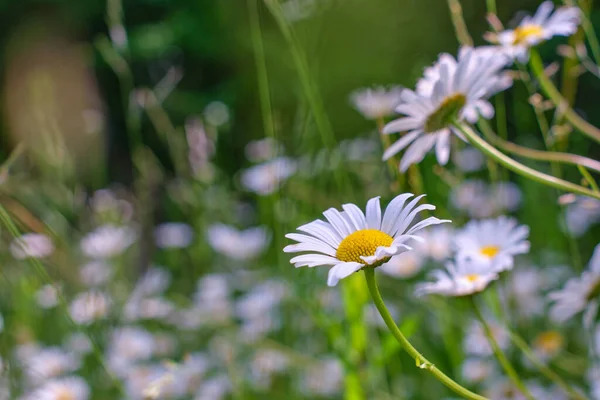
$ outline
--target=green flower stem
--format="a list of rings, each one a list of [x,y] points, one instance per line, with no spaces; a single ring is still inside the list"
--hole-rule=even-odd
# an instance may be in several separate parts
[[[472,307],[477,317],[482,324],[490,345],[497,359],[513,383],[522,393],[528,400],[535,400],[520,379],[517,373],[498,345],[494,337],[492,330],[485,320],[478,307],[475,301],[475,296],[470,296]]]
[[[499,163],[509,169],[525,177],[545,185],[562,190],[595,198],[600,200],[600,194],[589,189],[538,171],[517,162],[499,151],[480,137],[469,127],[455,120],[454,125],[468,140],[471,144],[488,156],[494,159]]]
[[[552,82],[545,74],[542,59],[535,49],[530,49],[530,66],[540,85],[545,94],[547,95],[564,117],[568,121],[578,130],[596,141],[600,143],[600,130],[586,121],[581,117],[572,109]]]
[[[555,152],[532,149],[518,145],[501,138],[493,132],[488,122],[484,120],[479,120],[478,125],[482,132],[492,145],[496,146],[507,152],[526,158],[541,161],[565,163],[577,166],[582,166],[586,168],[600,173],[600,162],[584,156],[574,154],[559,152]]]
[[[587,400],[587,397],[577,392],[556,373],[546,366],[534,353],[525,340],[515,333],[510,330],[508,330],[511,340],[536,367],[544,376],[553,381],[562,388],[569,398],[577,400]]]
[[[397,326],[384,303],[378,288],[375,278],[375,273],[374,268],[365,268],[364,272],[368,288],[375,305],[391,333],[413,359],[415,360],[418,367],[429,371],[442,383],[459,395],[467,399],[482,400],[486,400],[486,398],[470,391],[459,384],[446,375],[417,351],[406,338]]]

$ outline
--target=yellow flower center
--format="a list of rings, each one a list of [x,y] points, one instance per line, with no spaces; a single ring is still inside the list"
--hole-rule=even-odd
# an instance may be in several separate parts
[[[445,98],[436,110],[429,115],[424,125],[424,129],[426,133],[432,133],[448,127],[452,123],[452,119],[458,116],[460,112],[465,105],[467,100],[465,95],[461,93],[455,93]]]
[[[543,34],[543,30],[542,26],[534,24],[529,25],[525,25],[517,28],[513,31],[515,36],[513,43],[515,45],[522,44],[526,44],[527,39],[531,37],[537,38],[541,38]]]
[[[74,400],[75,398],[74,394],[70,391],[66,389],[60,389],[58,393],[57,392],[56,400]]]
[[[366,263],[359,256],[370,256],[374,255],[377,248],[381,246],[387,247],[391,245],[393,241],[393,238],[384,232],[374,229],[365,229],[354,232],[343,239],[338,248],[336,254],[336,258],[344,262],[353,262]]]
[[[480,253],[485,256],[489,258],[492,258],[497,255],[500,250],[501,249],[497,246],[485,246],[480,249]]]
[[[468,274],[470,275],[466,275],[465,277],[468,281],[472,283],[478,280],[479,279],[479,275],[477,274]]]
[[[561,334],[555,331],[546,331],[537,336],[534,342],[535,347],[549,353],[553,353],[558,351],[562,348],[563,344],[563,338]]]

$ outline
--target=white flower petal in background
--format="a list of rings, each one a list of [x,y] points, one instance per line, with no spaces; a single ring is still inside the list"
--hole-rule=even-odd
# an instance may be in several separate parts
[[[399,86],[395,86],[388,88],[383,87],[370,88],[365,88],[354,91],[350,96],[350,100],[352,104],[365,118],[374,120],[383,118],[394,114],[396,108],[399,104],[401,100],[400,95],[402,92],[403,88]]]
[[[287,157],[279,157],[251,167],[241,172],[240,180],[243,186],[250,191],[262,195],[267,195],[276,191],[283,182],[296,173],[297,167],[297,162]]]
[[[207,240],[213,249],[222,254],[234,260],[242,261],[251,259],[256,257],[264,250],[270,239],[266,227],[257,227],[239,231],[234,227],[222,224],[214,224],[207,229]]]
[[[155,243],[160,248],[166,249],[171,248],[186,248],[191,244],[194,238],[194,231],[190,225],[182,223],[169,222],[171,223],[164,223],[157,226],[154,230]]]
[[[111,299],[107,294],[99,291],[91,291],[78,294],[70,304],[69,311],[71,317],[76,324],[87,325],[99,320],[105,319],[109,313],[111,304]]]
[[[115,257],[121,254],[135,241],[136,237],[134,230],[128,227],[120,227],[112,225],[104,225],[86,235],[81,241],[81,249],[84,255],[91,258],[98,259],[102,259]]]
[[[47,257],[53,253],[55,248],[53,243],[49,237],[43,234],[35,233],[27,233],[13,240],[10,246],[10,250],[13,257],[17,259],[24,259],[29,257],[34,258],[42,258]]]

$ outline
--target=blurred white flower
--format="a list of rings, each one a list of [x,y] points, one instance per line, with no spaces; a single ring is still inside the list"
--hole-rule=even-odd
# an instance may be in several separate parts
[[[581,9],[574,7],[560,7],[553,13],[554,6],[552,1],[546,1],[541,4],[533,17],[527,16],[521,21],[517,28],[505,30],[496,34],[489,34],[488,39],[493,43],[499,44],[498,51],[522,62],[526,62],[529,57],[529,48],[549,39],[555,36],[569,36],[575,33],[580,22]]]
[[[586,373],[586,379],[590,387],[590,390],[593,400],[600,400],[600,365],[596,364],[592,364],[588,369]]]
[[[584,234],[588,230],[590,226],[600,222],[600,200],[593,199],[585,196],[576,196],[573,202],[567,205],[566,212],[566,225],[568,230],[573,236],[578,237]]]
[[[274,158],[282,152],[282,146],[277,140],[268,137],[257,140],[254,140],[248,143],[245,147],[245,154],[247,159],[252,162],[262,162],[270,160]]]
[[[342,364],[339,360],[333,358],[329,358],[310,365],[304,370],[300,378],[300,391],[310,397],[320,396],[327,397],[332,397],[340,393],[344,376]]]
[[[212,101],[203,110],[205,121],[209,124],[215,127],[221,127],[229,122],[230,116],[229,107],[224,103],[220,101]]]
[[[585,310],[584,317],[584,322],[586,326],[590,326],[596,315],[598,310],[598,299],[600,292],[600,243],[595,248],[591,259],[586,270],[582,273],[580,277],[571,278],[562,289],[549,293],[548,298],[554,302],[550,310],[550,317],[555,321],[561,323],[571,318],[575,315]]]
[[[242,297],[237,300],[235,307],[236,315],[243,320],[258,318],[266,314],[272,313],[274,308],[277,307],[289,292],[289,287],[285,282],[276,280],[267,280],[258,285]]]
[[[516,305],[515,310],[518,314],[529,318],[538,315],[542,315],[545,309],[546,302],[541,292],[549,287],[549,286],[540,270],[535,267],[530,266],[528,267],[520,267],[507,276],[508,282],[505,293],[509,296],[509,300],[513,301]],[[549,275],[554,271],[546,270]]]
[[[472,220],[461,230],[455,236],[454,241],[456,248],[458,261],[471,260],[496,272],[513,269],[515,255],[528,253],[531,245],[526,239],[529,234],[529,226],[519,225],[516,219],[502,216],[495,219],[477,220]]]
[[[175,306],[171,302],[166,299],[159,297],[153,298],[146,298],[141,300],[139,304],[139,318],[144,319],[154,319],[158,320],[163,319],[167,317],[172,314],[175,310]]]
[[[453,207],[464,212],[472,218],[487,218],[507,212],[512,212],[517,210],[521,204],[522,194],[518,186],[511,182],[499,182],[489,186],[485,181],[478,180],[467,180],[452,189],[451,196],[451,202]]]
[[[561,333],[555,330],[550,330],[539,333],[533,340],[533,346],[532,346],[534,353],[541,361],[545,362],[553,358],[563,350],[565,345],[565,339]]]
[[[231,392],[232,388],[231,381],[227,375],[218,375],[207,379],[202,382],[199,389],[194,398],[194,400],[220,400],[225,399],[227,395]]]
[[[269,241],[269,235],[266,227],[255,227],[240,231],[231,226],[220,224],[214,224],[207,229],[207,239],[212,248],[218,252],[234,260],[241,261],[248,260],[257,257],[265,248]]]
[[[338,147],[339,152],[344,156],[346,160],[357,162],[358,161],[363,161],[368,159],[372,156],[379,152],[379,143],[371,138],[356,138],[351,140],[345,140],[340,143]]]
[[[417,245],[415,250],[424,256],[438,262],[444,261],[452,255],[453,249],[453,240],[455,233],[453,228],[448,225],[438,225],[422,230],[419,235],[423,238],[423,242]]]
[[[430,274],[435,280],[432,282],[421,283],[416,286],[415,293],[418,296],[430,294],[440,294],[446,296],[462,296],[469,295],[483,291],[490,283],[498,278],[498,273],[488,266],[473,261],[465,260],[459,261],[458,259],[456,263],[450,262],[446,262],[446,270],[435,270]]]
[[[400,95],[404,89],[399,86],[395,86],[388,88],[382,87],[381,87],[359,89],[353,92],[350,97],[351,103],[365,118],[374,120],[393,115],[395,109],[399,104],[401,100]]]
[[[77,376],[71,376],[62,378],[50,380],[46,382],[29,395],[27,398],[34,400],[87,400],[90,394],[90,390],[89,386],[85,380]]]
[[[467,354],[478,356],[491,356],[493,352],[483,327],[479,321],[473,320],[467,331],[466,335],[463,342],[463,346]],[[487,322],[490,327],[493,336],[498,345],[502,350],[506,350],[510,343],[510,337],[508,332],[502,325],[495,321],[488,319]]]
[[[488,382],[494,377],[497,372],[495,368],[493,363],[486,359],[480,358],[468,358],[463,362],[461,370],[463,378],[468,382],[473,383]]]
[[[27,233],[13,240],[10,246],[10,250],[13,257],[17,259],[24,259],[29,257],[34,258],[43,258],[51,255],[54,251],[54,245],[49,237],[43,234],[35,233]]]
[[[284,353],[275,349],[267,349],[259,348],[255,353],[250,363],[251,381],[260,388],[268,388],[271,384],[271,380],[274,375],[279,374],[287,370],[290,364],[290,358]]]
[[[125,251],[135,240],[135,234],[134,230],[128,227],[119,227],[112,225],[104,225],[89,233],[81,240],[81,248],[83,253],[90,258],[101,259],[114,257],[119,255]]]
[[[161,294],[171,285],[171,276],[170,272],[162,268],[154,266],[148,269],[143,276],[137,283],[134,290],[134,295],[141,297],[152,296]]]
[[[77,332],[72,334],[67,338],[66,342],[65,347],[77,354],[81,355],[85,355],[91,352],[93,348],[93,344],[89,338],[85,333]]]
[[[42,287],[37,291],[35,296],[37,304],[41,307],[45,309],[49,309],[57,306],[59,298],[59,291],[55,284],[47,284]]]
[[[423,255],[418,251],[409,251],[392,257],[389,261],[381,265],[380,270],[387,275],[398,278],[407,279],[412,277],[419,273],[424,263]]]
[[[91,261],[82,266],[80,270],[80,279],[83,284],[89,287],[93,287],[100,286],[106,283],[111,279],[113,275],[113,271],[110,265],[102,261]]]
[[[91,291],[78,294],[69,306],[69,313],[74,322],[83,325],[88,325],[98,320],[106,318],[110,310],[111,300],[107,294],[97,291]]]
[[[273,313],[269,314],[266,314],[242,321],[238,334],[242,343],[249,344],[253,344],[262,339],[270,333],[281,328],[281,319],[278,313]]]
[[[342,213],[333,207],[322,213],[328,222],[317,220],[299,227],[298,230],[307,234],[291,233],[285,236],[297,242],[283,248],[286,253],[311,252],[291,258],[290,262],[296,267],[313,267],[322,265],[333,266],[329,271],[327,285],[334,286],[342,279],[366,267],[377,267],[389,261],[391,257],[412,249],[405,243],[411,240],[420,240],[415,234],[427,226],[450,222],[449,220],[441,220],[435,217],[430,217],[411,226],[418,213],[427,210],[434,210],[435,206],[427,204],[417,205],[424,195],[416,196],[405,207],[405,203],[414,195],[408,192],[397,196],[390,202],[383,215],[378,196],[367,201],[366,214],[354,204],[344,204]]]
[[[147,331],[141,328],[133,327],[116,328],[112,334],[108,347],[107,354],[107,362],[111,369],[119,376],[125,376],[130,368],[138,362],[147,360],[151,358],[154,352],[155,344],[153,336]]]
[[[434,146],[439,165],[446,165],[450,154],[450,136],[452,132],[465,141],[463,134],[452,125],[455,118],[475,123],[480,116],[489,120],[494,114],[494,109],[486,99],[496,93],[509,87],[513,83],[502,71],[506,64],[506,58],[492,52],[483,52],[472,48],[462,47],[457,60],[449,54],[442,54],[436,63],[426,71],[426,76],[422,79],[429,84],[417,86],[417,93],[405,89],[401,94],[401,102],[396,108],[396,112],[406,115],[387,124],[383,129],[383,133],[407,132],[384,152],[383,159],[386,160],[408,147],[400,163],[400,171],[405,172],[411,164],[419,163]]]
[[[40,384],[49,379],[53,378],[76,371],[80,367],[81,361],[78,355],[73,353],[68,352],[59,347],[48,347],[39,349],[26,356],[23,362],[22,368],[29,381],[35,385]]]
[[[240,180],[243,186],[248,190],[256,193],[260,195],[268,195],[276,191],[283,182],[296,173],[297,167],[297,162],[287,157],[279,157],[251,167],[241,172]]]
[[[120,198],[111,189],[101,189],[94,192],[94,193],[90,200],[90,204],[94,212],[98,214],[102,214],[102,216],[109,220],[118,220],[122,222],[127,222],[133,217],[133,205],[128,201]]]
[[[480,171],[485,165],[485,156],[477,149],[471,146],[468,146],[454,153],[452,159],[457,168],[463,172],[469,173],[474,172]]]
[[[170,223],[164,223],[157,226],[154,231],[155,243],[160,248],[186,248],[191,244],[194,238],[194,231],[190,225],[183,223],[176,223],[172,222]]]
[[[498,213],[505,211],[511,212],[517,210],[521,204],[522,196],[521,191],[517,185],[511,182],[497,182],[490,187],[490,201],[492,201]]]

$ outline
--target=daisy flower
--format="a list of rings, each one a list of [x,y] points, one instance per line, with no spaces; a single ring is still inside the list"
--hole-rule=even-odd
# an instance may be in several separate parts
[[[31,394],[29,398],[39,400],[88,400],[90,393],[90,388],[86,381],[77,376],[71,376],[63,378],[48,381]]]
[[[587,268],[580,277],[570,279],[562,289],[548,294],[549,299],[554,302],[550,310],[550,315],[552,319],[558,322],[564,322],[580,312],[585,311],[584,320],[587,326],[592,322],[595,315],[598,309],[598,296],[600,293],[600,243],[596,247]]]
[[[555,36],[569,36],[575,33],[580,22],[580,9],[576,7],[560,7],[553,14],[554,4],[550,1],[546,1],[539,6],[533,17],[527,16],[520,22],[517,28],[505,30],[496,34],[490,34],[488,40],[493,43],[499,44],[501,51],[508,56],[523,62],[527,62],[529,55],[529,48],[549,39]]]
[[[515,255],[528,253],[531,244],[526,239],[529,234],[529,226],[519,225],[516,219],[502,216],[495,219],[475,220],[468,223],[455,237],[454,241],[457,252],[458,261],[472,260],[497,272],[512,269]]]
[[[10,246],[10,250],[13,257],[19,260],[29,258],[43,258],[51,255],[54,251],[54,245],[50,238],[44,234],[34,233],[27,233],[12,241]]]
[[[290,262],[296,267],[327,265],[333,266],[328,273],[328,286],[335,286],[339,280],[366,267],[377,267],[390,260],[394,256],[411,249],[406,243],[410,239],[422,240],[413,234],[428,226],[451,221],[430,217],[409,227],[419,212],[426,210],[434,210],[435,206],[427,204],[416,206],[424,195],[418,196],[405,206],[406,201],[414,195],[407,192],[394,198],[389,204],[382,216],[379,197],[372,198],[367,203],[365,215],[360,208],[353,204],[344,204],[342,213],[332,207],[323,213],[328,222],[317,220],[299,227],[298,230],[305,234],[294,233],[286,234],[287,238],[294,240],[299,243],[286,246],[283,251],[288,253],[305,252],[310,253],[293,257]]]
[[[373,120],[380,119],[387,116],[393,115],[396,107],[401,102],[401,94],[404,88],[397,86],[395,86],[388,89],[381,87],[360,89],[352,93],[350,97],[351,102],[353,105],[365,118]]]
[[[262,195],[268,195],[273,193],[278,190],[280,185],[289,178],[296,173],[298,167],[296,161],[286,157],[279,157],[251,167],[243,171],[240,176],[241,184],[249,191]]]
[[[236,261],[242,261],[254,258],[260,254],[268,244],[270,236],[268,230],[264,227],[255,227],[240,231],[233,227],[219,223],[209,226],[207,233],[207,240],[211,247],[216,251]]]
[[[498,278],[498,274],[492,270],[484,267],[480,264],[465,260],[457,263],[448,262],[446,265],[446,271],[440,270],[435,270],[431,274],[435,281],[418,284],[414,293],[418,296],[429,294],[440,294],[446,296],[464,296],[469,295],[483,291],[490,283]]]
[[[429,69],[415,92],[410,90],[405,90],[400,94],[401,100],[395,111],[406,116],[388,123],[383,129],[384,134],[408,131],[405,135],[393,144],[384,152],[383,159],[386,160],[408,147],[400,163],[400,170],[405,171],[412,164],[420,162],[428,151],[435,147],[436,155],[439,164],[444,165],[448,162],[450,151],[450,135],[453,131],[457,136],[464,140],[463,134],[452,126],[454,118],[474,122],[481,116],[488,119],[494,115],[494,109],[486,99],[497,92],[506,89],[511,83],[507,75],[501,73],[506,64],[506,57],[497,52],[482,51],[466,47],[461,50],[457,60],[448,54],[442,54],[437,62]]]

